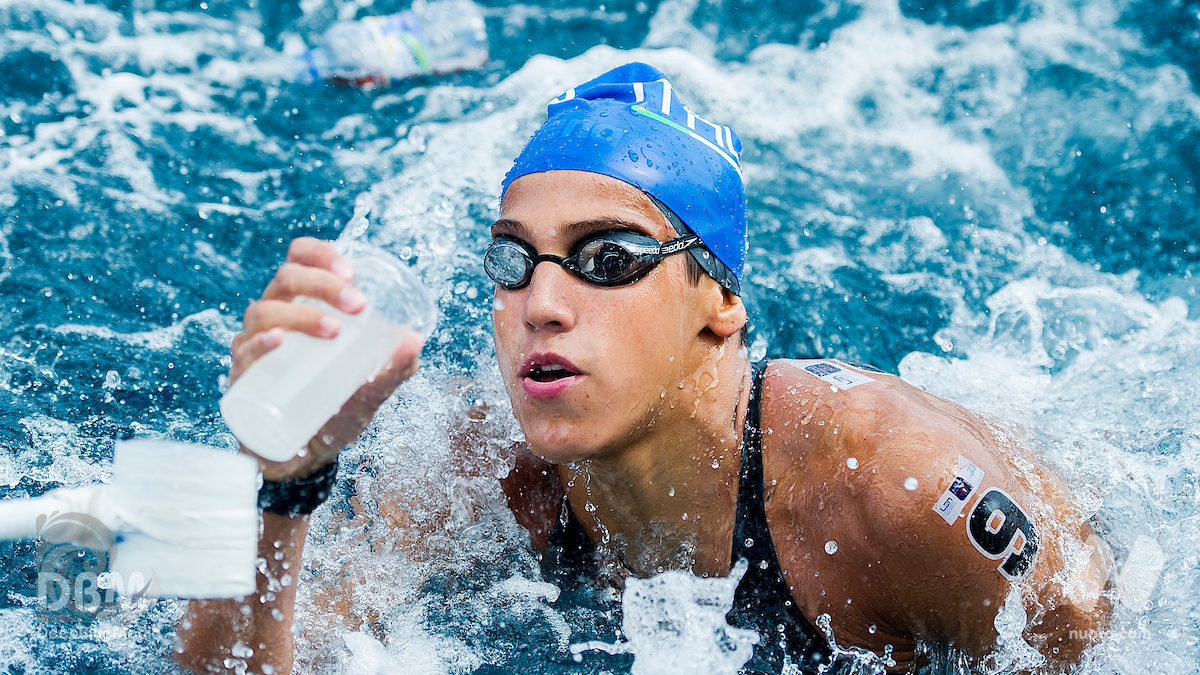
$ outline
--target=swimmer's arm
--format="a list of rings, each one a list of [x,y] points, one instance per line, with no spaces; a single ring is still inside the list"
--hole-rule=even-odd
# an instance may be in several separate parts
[[[294,641],[292,629],[297,582],[302,565],[302,554],[309,518],[264,514],[258,554],[264,563],[258,576],[256,592],[240,600],[192,601],[177,630],[179,645],[177,657],[182,666],[196,672],[223,671],[236,667],[239,657],[232,652],[253,651],[245,660],[252,672],[263,672],[266,666],[279,675],[292,670]],[[299,297],[317,298],[347,313],[361,312],[366,299],[352,287],[352,269],[331,243],[303,237],[291,242],[286,259],[262,294],[245,312],[242,332],[235,337],[231,349],[230,383],[261,357],[279,345],[286,330],[321,338],[332,338],[338,333],[340,322],[316,309],[291,301]],[[360,389],[309,443],[305,453],[284,463],[260,462],[265,479],[282,481],[308,475],[334,459],[342,448],[354,442],[383,402],[416,370],[421,341],[412,335],[394,353],[388,366]]]
[[[177,631],[179,641],[177,659],[183,667],[195,673],[222,672],[234,670],[243,660],[249,672],[283,674],[292,672],[294,641],[292,630],[297,584],[308,526],[308,516],[288,517],[265,513],[263,517],[263,531],[260,537],[258,555],[266,564],[258,571],[256,592],[241,599],[191,601]],[[234,653],[245,654],[238,644],[253,651],[249,657],[240,658]]]
[[[1084,650],[1102,637],[1111,608],[1104,595],[1108,571],[1091,529],[1076,512],[1062,482],[1017,448],[1003,448],[978,419],[962,410],[962,415],[922,416],[891,426],[878,443],[882,456],[877,465],[867,511],[874,545],[869,557],[875,560],[891,596],[873,603],[881,624],[914,638],[951,643],[971,656],[981,657],[994,650],[997,636],[996,617],[1016,584],[1026,616],[1023,637],[1046,657],[1045,667],[1065,668],[1078,662]],[[1013,553],[990,558],[979,547],[982,538],[971,536],[971,513],[991,489],[1002,490],[1029,520],[1038,540],[1032,565],[1011,582],[998,569]],[[955,478],[960,454],[984,470],[983,480],[966,502],[961,516],[951,525],[932,509]],[[1013,535],[1017,546],[1024,535]]]
[[[268,664],[276,675],[291,672],[295,639],[292,631],[298,575],[308,524],[308,517],[288,518],[264,513],[264,530],[259,543],[259,556],[266,562],[265,574],[259,572],[257,592],[240,600],[192,601],[178,629],[180,644],[179,663],[193,672],[228,671],[240,659],[232,654],[239,643],[253,650],[253,656],[244,659],[250,672],[262,673]],[[516,447],[515,467],[501,483],[517,521],[529,530],[534,546],[544,547],[562,496],[555,467]],[[430,553],[422,543],[424,532],[408,518],[411,495],[400,494],[390,485],[380,485],[378,492],[356,495],[351,504],[370,501],[374,518],[355,517],[349,526],[383,530],[381,537],[418,558]],[[321,614],[340,617],[348,625],[360,626],[364,620],[347,601],[357,580],[352,575],[333,575],[329,583],[314,590],[314,600]],[[488,412],[485,407],[470,410],[462,423],[450,431],[455,454],[466,459],[475,455],[488,436],[485,428]],[[464,475],[473,473],[468,467],[462,467]],[[436,517],[425,526],[442,522]],[[290,583],[283,585],[285,575],[290,576]],[[355,512],[366,511],[356,506]]]

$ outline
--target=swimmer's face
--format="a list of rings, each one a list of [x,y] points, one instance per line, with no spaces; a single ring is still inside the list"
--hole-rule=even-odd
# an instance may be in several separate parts
[[[516,416],[534,453],[558,463],[596,457],[623,447],[658,421],[663,410],[676,404],[680,383],[702,355],[698,343],[710,320],[709,308],[715,283],[692,284],[686,277],[685,253],[668,256],[645,277],[630,285],[608,288],[593,286],[552,262],[538,263],[528,286],[512,291],[496,286],[493,321],[498,363]],[[665,217],[641,191],[614,178],[586,172],[553,171],[526,175],[514,181],[506,191],[492,234],[514,237],[532,246],[538,253],[565,256],[577,240],[605,230],[626,229],[666,242],[677,235]]]

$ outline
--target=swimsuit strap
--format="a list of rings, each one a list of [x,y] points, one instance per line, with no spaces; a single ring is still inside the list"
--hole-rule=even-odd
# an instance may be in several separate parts
[[[583,526],[574,513],[565,495],[563,495],[560,504],[560,508],[544,550],[537,550],[535,554],[546,577],[562,589],[574,591],[595,582],[599,575],[599,568],[596,556],[596,548]]]
[[[771,537],[765,509],[763,490],[764,477],[762,452],[761,399],[767,360],[752,363],[752,388],[745,420],[738,494],[731,561],[747,560],[747,568],[735,591],[734,604],[727,617],[732,625],[758,630],[760,641],[755,650],[755,661],[777,672],[783,668],[783,655],[805,671],[831,660],[828,645],[795,604],[789,587],[784,578]]]

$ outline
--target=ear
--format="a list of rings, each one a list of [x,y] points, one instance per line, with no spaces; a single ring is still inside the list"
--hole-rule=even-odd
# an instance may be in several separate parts
[[[722,287],[710,278],[705,280],[714,287],[711,292],[712,302],[709,313],[707,328],[720,338],[725,339],[736,335],[747,322],[747,313],[741,297]]]

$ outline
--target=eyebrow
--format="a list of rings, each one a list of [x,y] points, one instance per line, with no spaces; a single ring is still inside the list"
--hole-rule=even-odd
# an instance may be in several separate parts
[[[639,223],[612,217],[606,217],[568,223],[562,226],[563,235],[571,242],[593,233],[608,230],[628,230],[649,236],[653,236],[647,227]],[[524,239],[528,238],[529,230],[522,222],[510,219],[499,219],[492,224],[490,228],[493,237],[500,235],[510,235]]]

